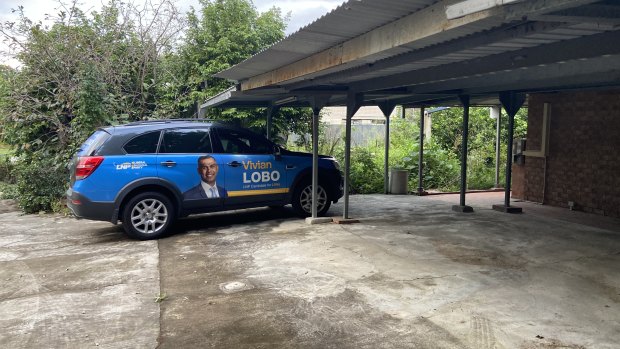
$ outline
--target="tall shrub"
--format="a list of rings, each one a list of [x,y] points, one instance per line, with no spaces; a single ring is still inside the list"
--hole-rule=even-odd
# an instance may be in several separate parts
[[[16,57],[22,66],[10,76],[8,93],[0,105],[0,115],[2,126],[2,141],[12,146],[17,159],[16,174],[21,207],[27,212],[55,209],[69,178],[66,164],[79,145],[99,126],[151,118],[156,105],[155,86],[161,82],[155,73],[159,55],[179,33],[178,12],[171,1],[165,0],[154,5],[147,3],[144,8],[136,8],[131,4],[111,0],[98,12],[86,15],[73,3],[61,6],[67,11],[60,12],[49,27],[31,21],[23,15],[23,8],[19,8],[20,20],[14,23],[5,22],[0,25],[0,35],[19,51]]]

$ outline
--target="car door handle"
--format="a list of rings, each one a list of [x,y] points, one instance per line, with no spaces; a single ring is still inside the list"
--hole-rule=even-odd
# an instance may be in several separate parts
[[[241,163],[237,161],[234,161],[227,163],[227,165],[233,167],[237,167],[241,165]]]
[[[167,167],[172,167],[176,166],[176,162],[168,160],[168,161],[161,162],[161,165]]]
[[[286,165],[286,170],[291,170],[296,168],[296,166],[294,165]]]

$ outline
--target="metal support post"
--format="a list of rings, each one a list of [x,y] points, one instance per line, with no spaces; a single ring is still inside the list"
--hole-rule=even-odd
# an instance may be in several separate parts
[[[345,165],[344,188],[344,202],[343,219],[349,219],[349,202],[350,180],[350,166],[351,144],[351,119],[361,106],[363,98],[363,94],[354,94],[350,93],[347,97],[346,122],[345,129]]]
[[[378,105],[386,119],[385,140],[385,146],[384,169],[384,194],[389,194],[389,178],[388,174],[389,168],[389,157],[390,135],[389,136],[390,128],[390,116],[394,110],[396,106],[396,104],[389,102],[382,102],[378,104]]]
[[[499,165],[500,167],[501,141],[500,143],[501,137],[501,106],[494,106],[493,109],[495,109],[496,119],[496,146],[495,167],[496,165],[495,172],[495,188],[500,188],[499,180],[500,174]]]
[[[318,151],[319,119],[319,115],[321,108],[313,108],[312,135],[312,148],[313,152],[312,169],[312,218],[317,218],[318,216],[317,208],[318,196]]]
[[[319,160],[318,151],[319,139],[318,141],[319,133],[319,117],[321,109],[326,105],[329,100],[330,96],[322,96],[318,97],[312,97],[309,101],[313,111],[312,126],[312,201],[311,218],[306,219],[311,224],[323,222],[318,217],[318,197],[319,173],[318,164]]]
[[[460,195],[460,204],[452,207],[454,211],[463,212],[473,212],[473,208],[465,205],[465,197],[467,186],[467,164],[468,142],[468,133],[469,115],[470,97],[467,95],[460,95],[459,98],[463,106],[463,123],[461,165],[461,172]]]
[[[389,159],[390,137],[390,119],[389,115],[385,116],[386,120],[385,127],[385,143],[384,148],[385,146],[384,165],[384,194],[389,194],[389,173],[388,175],[389,167]]]
[[[277,113],[281,107],[273,105],[270,105],[267,109],[266,132],[266,137],[267,139],[272,140],[272,127],[273,115]]]
[[[424,191],[423,184],[423,158],[424,140],[425,136],[424,131],[425,127],[424,123],[425,113],[425,108],[421,106],[420,111],[420,122],[419,126],[420,130],[419,139],[418,176],[418,182],[417,195],[422,196],[428,194]]]
[[[509,213],[521,213],[522,209],[518,207],[511,207],[510,204],[511,177],[512,161],[513,154],[512,150],[512,146],[514,134],[514,117],[525,101],[525,94],[512,91],[502,92],[499,94],[500,100],[508,116],[508,142],[507,149],[506,172],[505,194],[504,205],[493,205],[493,209]]]

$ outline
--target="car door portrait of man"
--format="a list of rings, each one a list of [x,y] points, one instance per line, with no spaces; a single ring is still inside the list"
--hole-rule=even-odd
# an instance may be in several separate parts
[[[229,195],[223,186],[218,185],[216,180],[219,170],[219,166],[215,158],[210,155],[204,155],[197,158],[197,172],[199,176],[199,182],[193,187],[183,193],[183,199],[186,200],[206,199],[225,198]]]

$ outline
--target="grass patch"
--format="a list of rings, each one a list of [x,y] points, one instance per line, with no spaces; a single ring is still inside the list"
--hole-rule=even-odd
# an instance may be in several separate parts
[[[10,146],[2,143],[0,143],[0,156],[7,156],[12,154],[12,150],[11,150]]]
[[[17,187],[15,184],[12,184],[0,181],[0,199],[17,199],[18,196]]]

